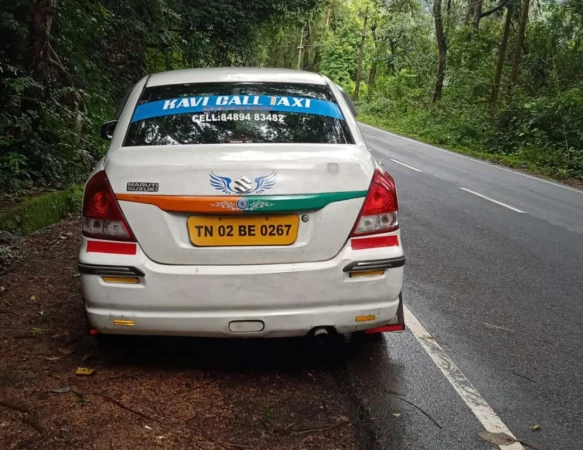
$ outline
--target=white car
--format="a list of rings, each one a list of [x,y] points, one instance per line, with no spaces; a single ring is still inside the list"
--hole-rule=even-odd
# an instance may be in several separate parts
[[[111,141],[107,155],[98,164],[86,184],[83,205],[83,236],[79,259],[82,290],[92,333],[242,337],[325,336],[332,333],[400,331],[404,329],[401,294],[405,259],[399,231],[397,191],[392,177],[377,163],[367,149],[354,117],[352,103],[341,89],[324,76],[309,72],[275,69],[221,68],[174,71],[147,76],[137,83],[122,102],[115,120],[102,126],[102,135]]]

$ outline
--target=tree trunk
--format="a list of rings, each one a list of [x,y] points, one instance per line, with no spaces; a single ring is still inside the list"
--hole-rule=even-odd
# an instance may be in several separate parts
[[[369,77],[368,84],[370,89],[374,87],[376,75],[377,67],[377,48],[376,25],[371,28],[372,36],[374,44],[374,50],[373,59],[371,64],[371,68],[369,73]]]
[[[389,40],[390,52],[390,59],[389,59],[387,64],[387,68],[390,74],[394,76],[396,74],[395,61],[396,56],[397,48],[396,46],[397,42],[394,38]]]
[[[298,56],[297,69],[300,70],[301,68],[302,57],[303,43],[304,31],[304,27],[302,27],[300,39],[300,43],[298,48],[299,50]]]
[[[354,101],[358,101],[359,95],[361,75],[362,75],[362,66],[364,54],[364,49],[366,37],[366,29],[368,18],[368,6],[365,13],[363,28],[362,31],[361,42],[359,51],[358,64],[356,79],[355,84]]]
[[[509,85],[509,92],[517,82],[518,74],[522,52],[522,50],[525,38],[525,33],[528,17],[530,4],[530,0],[523,0],[520,19],[518,34],[515,49]]]
[[[482,11],[483,5],[483,0],[469,0],[468,10],[465,22],[466,25],[470,25],[477,30],[479,28]]]
[[[433,102],[437,104],[441,99],[446,68],[447,54],[447,47],[446,38],[444,32],[442,14],[442,0],[434,0],[433,13],[435,22],[436,36],[439,52],[438,71],[437,69],[435,88],[433,98]]]
[[[49,59],[50,34],[53,20],[56,13],[58,0],[35,0],[33,5],[32,22],[30,37],[30,45],[28,57],[28,67],[36,81],[42,81],[48,73]]]
[[[327,9],[325,16],[325,24],[326,28],[329,28],[332,11],[332,2],[331,0],[328,4]]]
[[[495,71],[494,81],[489,101],[489,107],[491,111],[495,111],[496,108],[502,75],[508,44],[511,27],[512,17],[514,9],[514,1],[511,1],[507,7],[504,29],[500,46],[497,64]]]
[[[311,29],[311,24],[308,22],[306,26],[306,40],[304,45],[303,64],[303,70],[310,70],[310,64],[309,59],[310,55],[311,33],[312,27]]]

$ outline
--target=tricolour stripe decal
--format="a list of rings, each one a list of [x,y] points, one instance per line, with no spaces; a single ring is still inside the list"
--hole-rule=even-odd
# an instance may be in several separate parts
[[[243,211],[237,209],[236,204],[237,198],[231,197],[209,197],[178,196],[127,194],[116,194],[117,200],[154,205],[165,211],[172,212],[188,212],[211,213],[242,213]]]
[[[250,214],[316,210],[321,209],[331,203],[341,201],[365,197],[368,191],[351,191],[347,192],[269,196],[217,196],[213,197],[193,196],[178,196],[135,194],[115,194],[118,200],[138,203],[142,203],[154,205],[165,211],[174,212],[206,213],[223,214]]]

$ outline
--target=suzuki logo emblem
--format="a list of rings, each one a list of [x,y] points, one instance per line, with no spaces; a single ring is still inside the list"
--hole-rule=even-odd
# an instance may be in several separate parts
[[[251,180],[250,180],[245,177],[241,177],[233,183],[233,190],[241,194],[244,194],[251,190],[252,186],[253,186]]]

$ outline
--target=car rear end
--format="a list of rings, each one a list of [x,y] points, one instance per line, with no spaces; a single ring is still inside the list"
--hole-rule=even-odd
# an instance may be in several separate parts
[[[342,332],[376,329],[403,329],[402,316],[399,312],[404,258],[399,232],[397,194],[393,180],[371,157],[343,98],[325,78],[312,74],[251,74],[235,81],[222,73],[193,72],[147,78],[135,87],[116,127],[108,154],[92,174],[85,189],[83,241],[80,256],[82,287],[90,322],[99,333],[207,336],[303,336],[317,329]]]

